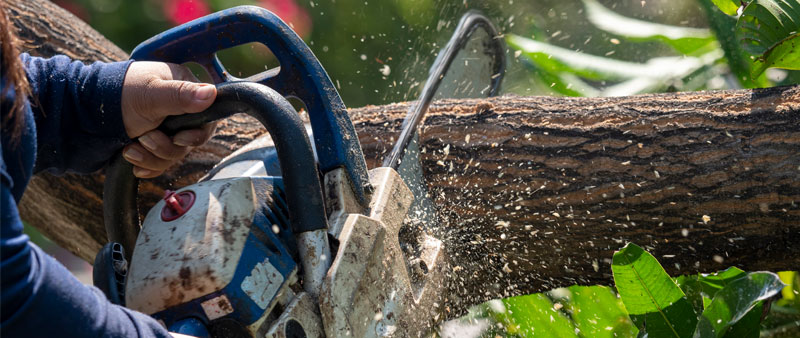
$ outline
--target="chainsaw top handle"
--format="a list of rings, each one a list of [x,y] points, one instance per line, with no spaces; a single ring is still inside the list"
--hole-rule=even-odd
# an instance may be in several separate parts
[[[312,148],[302,121],[289,102],[280,94],[266,86],[250,82],[231,82],[217,85],[217,96],[215,102],[206,110],[199,113],[169,116],[158,129],[172,135],[180,130],[197,128],[206,123],[222,119],[238,113],[245,113],[256,118],[271,134],[275,145],[283,178],[292,229],[296,236],[302,233],[327,228],[327,219],[324,208],[322,188]],[[123,244],[126,258],[130,261],[140,227],[137,203],[138,187],[138,180],[132,173],[132,166],[119,153],[106,168],[106,177],[103,196],[104,220],[109,240]]]
[[[286,97],[297,97],[307,106],[320,168],[324,173],[343,166],[352,184],[355,195],[360,204],[366,207],[368,203],[367,196],[371,190],[363,154],[355,131],[340,97],[323,67],[308,47],[292,29],[277,16],[265,9],[253,6],[239,6],[211,14],[166,31],[147,40],[135,48],[131,55],[131,59],[143,61],[159,61],[180,64],[194,61],[206,69],[215,83],[220,83],[240,80],[227,72],[216,56],[217,51],[253,42],[261,43],[270,49],[279,62],[280,67],[248,77],[247,81],[264,84]]]

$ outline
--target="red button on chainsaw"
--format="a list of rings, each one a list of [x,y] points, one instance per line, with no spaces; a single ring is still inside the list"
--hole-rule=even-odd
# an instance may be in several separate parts
[[[177,219],[188,211],[192,206],[195,201],[195,194],[191,191],[185,191],[178,193],[166,189],[164,198],[165,204],[161,211],[161,216],[162,220],[168,222]]]

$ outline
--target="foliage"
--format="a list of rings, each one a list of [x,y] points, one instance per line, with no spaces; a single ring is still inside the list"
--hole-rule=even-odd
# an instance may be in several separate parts
[[[643,62],[629,62],[606,56],[591,55],[584,52],[567,50],[549,42],[511,34],[507,35],[507,42],[523,56],[534,79],[549,87],[557,94],[573,96],[613,96],[672,90],[688,91],[723,88],[726,81],[722,80],[729,72],[735,75],[740,87],[765,87],[773,84],[763,74],[767,67],[800,69],[800,48],[794,48],[800,41],[800,7],[797,0],[760,0],[751,2],[738,20],[727,14],[736,14],[739,5],[730,0],[714,0],[715,7],[709,0],[698,0],[708,14],[712,30],[667,25],[623,16],[605,7],[595,0],[582,0],[588,21],[614,37],[608,41],[618,45],[622,39],[635,43],[659,43],[670,47],[679,55],[674,57],[655,57]],[[793,73],[791,81],[796,82],[797,75]]]
[[[784,316],[765,322],[767,329],[795,325],[799,319],[800,277],[797,272],[746,272],[734,267],[711,274],[685,275],[672,279],[653,256],[635,244],[630,243],[613,255],[612,269],[618,297],[611,288],[599,286],[574,286],[543,293],[492,301],[473,308],[464,321],[488,320],[491,324],[484,336],[504,335],[518,337],[632,337],[636,336],[661,337],[757,337],[761,334],[763,314],[777,311]],[[772,304],[771,298],[781,292],[784,297]]]
[[[746,273],[736,268],[732,268],[715,274],[684,277],[683,284],[696,286],[682,288],[672,279],[666,273],[654,257],[636,245],[631,243],[614,254],[612,266],[615,282],[626,308],[639,329],[654,337],[722,337],[728,334],[731,327],[741,324],[735,332],[759,332],[761,309],[761,301],[778,293],[784,286],[778,275],[768,272],[758,272]],[[696,299],[702,297],[703,308],[697,307],[697,302],[691,303],[689,299]],[[747,316],[752,310],[755,314]],[[751,320],[741,321],[746,317]]]
[[[509,35],[506,40],[510,46],[518,50],[525,56],[534,77],[541,82],[550,83],[552,89],[559,94],[574,96],[612,96],[663,91],[672,87],[682,90],[697,90],[706,88],[709,81],[723,72],[716,65],[724,55],[708,30],[679,27],[660,24],[624,17],[606,8],[594,0],[583,0],[587,13],[587,18],[592,24],[614,36],[634,42],[656,42],[666,44],[683,55],[672,57],[655,57],[643,63],[621,61],[610,57],[591,55],[581,52],[564,50],[544,41],[536,41],[517,35]],[[586,81],[597,83],[614,83],[600,88]],[[612,43],[618,43],[618,39],[614,38]]]
[[[621,298],[627,309],[632,320],[640,330],[647,331],[650,335],[662,337],[685,337],[690,336],[698,320],[697,316],[683,291],[670,277],[653,256],[636,245],[630,244],[613,255],[612,266],[614,279]]]
[[[494,336],[502,334],[524,337],[532,336],[569,337],[634,337],[638,331],[629,318],[622,302],[611,287],[600,286],[573,286],[544,293],[515,297],[485,303],[472,309],[469,315],[461,320],[473,321],[488,317],[492,323],[491,327],[485,332],[483,336]]]
[[[723,12],[728,15],[736,15],[738,10],[740,6],[739,2],[735,0],[712,0],[715,5]]]
[[[708,45],[715,41],[712,31],[704,28],[697,28],[674,26],[645,21],[626,17],[608,9],[595,0],[583,0],[588,20],[597,27],[605,31],[632,41],[646,42],[653,40],[665,43],[682,54],[690,55],[705,47],[714,48]]]
[[[775,67],[800,70],[800,19],[800,0],[755,0],[747,5],[737,23],[737,29],[745,49],[755,55],[753,73],[755,75],[759,74],[769,67]]]

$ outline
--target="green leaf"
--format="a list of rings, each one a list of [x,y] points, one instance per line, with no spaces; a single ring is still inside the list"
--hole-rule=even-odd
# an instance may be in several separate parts
[[[676,284],[680,287],[689,301],[692,305],[696,313],[702,313],[704,306],[702,291],[702,286],[697,275],[683,275],[676,278],[675,279]]]
[[[527,64],[533,75],[533,79],[537,80],[544,90],[548,89],[554,93],[566,96],[579,97],[585,97],[598,96],[599,91],[574,74],[568,73],[553,73],[545,70],[531,62]]]
[[[757,338],[760,336],[761,322],[761,318],[764,308],[763,301],[761,301],[740,320],[732,326],[730,330],[724,335],[724,338]]]
[[[798,309],[800,309],[800,274],[796,271],[784,271],[780,272],[777,272],[783,283],[787,284],[785,288],[782,291],[782,299],[783,299],[790,303],[794,303],[798,305]]]
[[[489,306],[495,320],[503,325],[507,333],[527,337],[531,336],[542,337],[578,337],[574,325],[562,312],[555,309],[553,304],[547,296],[537,292],[537,294],[513,297],[504,299],[500,302]]]
[[[663,268],[654,257],[633,243],[629,243],[623,249],[614,253],[612,261],[612,270],[615,283],[622,299],[633,321],[639,329],[654,337],[690,337],[697,322],[697,315],[683,292],[667,274]]]
[[[715,5],[724,13],[730,15],[736,15],[739,7],[740,7],[740,2],[736,0],[712,0]]]
[[[777,274],[769,272],[754,272],[735,280],[716,293],[711,302],[703,312],[695,330],[694,337],[721,337],[726,334],[729,328],[741,319],[762,300],[777,294],[784,286]]]
[[[701,67],[706,63],[712,61],[705,58],[689,57],[663,57],[650,59],[646,64],[622,61],[573,51],[546,43],[532,40],[512,34],[507,36],[506,40],[511,47],[519,50],[535,64],[546,71],[554,73],[568,72],[592,80],[625,80],[640,77],[658,79],[663,82],[668,79],[679,78]]]
[[[706,29],[674,26],[639,20],[620,15],[605,7],[595,0],[583,0],[587,13],[587,19],[598,28],[633,41],[659,41],[667,44],[683,54],[690,54],[708,45],[715,40],[710,30]]]
[[[707,15],[710,27],[717,38],[723,50],[729,66],[731,70],[735,75],[739,83],[746,88],[760,88],[772,86],[763,74],[759,76],[753,76],[751,71],[753,67],[751,58],[745,52],[742,45],[737,38],[736,19],[724,13],[709,0],[698,0],[699,3]]]
[[[577,329],[583,337],[635,337],[638,331],[631,321],[625,308],[621,301],[610,288],[602,286],[573,286],[569,287],[570,297],[565,303],[565,308],[569,311]]]
[[[800,0],[754,0],[745,8],[736,25],[739,38],[745,50],[756,56],[756,63],[752,70],[753,75],[761,74],[767,67],[777,67],[791,69],[800,69],[800,48],[796,48],[800,43]]]
[[[737,22],[737,28],[739,31],[739,37],[743,44],[744,48],[749,52],[756,55],[765,53],[770,48],[791,35],[797,32],[800,27],[800,3],[796,0],[754,0],[746,7]]]
[[[713,274],[700,274],[698,277],[698,282],[700,283],[704,296],[711,298],[715,296],[717,292],[736,280],[744,277],[748,274],[736,267],[731,267],[727,269]]]
[[[786,38],[771,48],[760,57],[756,58],[754,61],[753,73],[757,75],[760,74],[770,67],[796,70],[800,70],[800,33],[798,33]]]

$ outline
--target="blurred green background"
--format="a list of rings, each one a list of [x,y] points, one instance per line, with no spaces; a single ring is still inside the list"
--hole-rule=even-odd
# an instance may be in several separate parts
[[[112,0],[56,0],[55,2],[78,16],[129,53],[137,44],[162,31],[205,14],[239,5],[256,5],[272,10],[293,27],[309,45],[326,69],[349,107],[413,100],[420,90],[435,55],[448,39],[461,15],[469,9],[479,9],[493,19],[502,33],[547,40],[555,45],[592,54],[626,60],[642,62],[656,56],[679,55],[667,46],[653,42],[639,43],[620,42],[587,22],[583,3],[578,0],[451,0],[447,1],[419,0],[154,0],[133,1]],[[706,27],[705,15],[695,0],[638,0],[634,1],[600,1],[607,7],[621,14],[644,20],[680,26]],[[525,95],[550,94],[550,89],[533,81],[521,60],[510,51],[508,76],[504,84],[504,91]],[[241,48],[231,53],[224,53],[221,58],[231,72],[250,74],[263,70],[265,65],[274,66],[268,54],[254,48]]]

